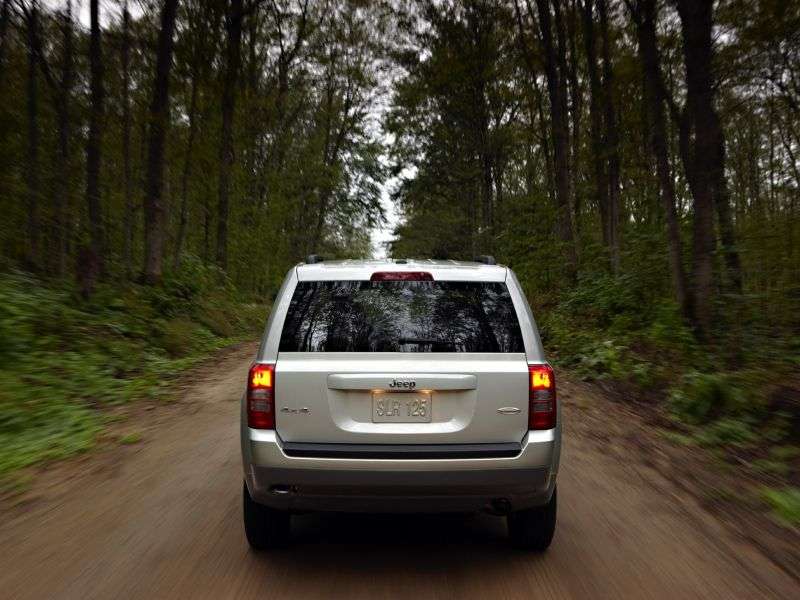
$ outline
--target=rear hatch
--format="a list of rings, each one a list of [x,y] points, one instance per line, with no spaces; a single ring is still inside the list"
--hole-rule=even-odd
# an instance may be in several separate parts
[[[380,444],[463,444],[520,442],[528,429],[528,368],[519,323],[505,282],[464,282],[419,280],[333,281],[298,281],[284,324],[275,371],[276,429],[285,442]]]

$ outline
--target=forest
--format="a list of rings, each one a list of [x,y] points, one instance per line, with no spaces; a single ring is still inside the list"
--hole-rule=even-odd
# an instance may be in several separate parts
[[[800,225],[800,2],[776,0],[85,0],[0,0],[0,357],[0,474],[90,447],[103,425],[103,405],[159,394],[165,380],[215,347],[256,336],[286,269],[310,252],[333,257],[388,256],[465,259],[488,253],[514,269],[526,290],[552,362],[642,408],[674,443],[708,448],[724,461],[745,462],[764,483],[765,501],[789,522],[800,520]],[[381,226],[394,228],[387,248],[373,248],[373,232]]]

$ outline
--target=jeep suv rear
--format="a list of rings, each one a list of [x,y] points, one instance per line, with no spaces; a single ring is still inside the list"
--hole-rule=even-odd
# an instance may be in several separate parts
[[[511,539],[520,546],[544,551],[553,537],[556,515],[556,476],[559,462],[561,430],[552,369],[546,362],[530,308],[512,271],[486,257],[480,262],[432,261],[322,261],[312,258],[290,270],[277,296],[256,360],[250,371],[241,411],[241,435],[245,482],[243,493],[245,530],[252,548],[261,549],[284,544],[289,536],[291,513],[307,511],[401,512],[485,511],[507,517]]]

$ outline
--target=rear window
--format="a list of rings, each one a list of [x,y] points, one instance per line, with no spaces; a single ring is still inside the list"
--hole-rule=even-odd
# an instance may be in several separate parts
[[[282,333],[279,350],[287,352],[460,352],[523,353],[524,348],[520,327],[506,284],[496,282],[386,281],[320,281],[298,283],[293,295]]]

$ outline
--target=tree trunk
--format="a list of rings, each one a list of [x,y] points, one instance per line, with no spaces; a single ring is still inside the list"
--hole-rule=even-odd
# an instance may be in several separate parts
[[[88,222],[90,241],[89,247],[82,250],[79,254],[78,276],[84,296],[89,296],[93,291],[95,279],[104,271],[103,256],[104,233],[100,186],[101,151],[104,108],[103,69],[98,0],[90,0],[90,42],[89,51],[90,73],[90,98],[89,127],[86,150],[86,200],[88,212]]]
[[[230,0],[229,13],[226,18],[227,41],[225,77],[221,103],[222,123],[220,146],[220,164],[216,261],[222,269],[226,269],[228,260],[228,226],[230,182],[235,156],[234,152],[233,123],[235,110],[236,90],[240,70],[242,30],[244,14],[243,0]]]
[[[71,133],[71,124],[70,111],[74,78],[72,0],[67,3],[67,9],[64,15],[63,32],[64,53],[62,67],[62,72],[58,96],[59,100],[57,106],[59,163],[57,167],[58,177],[56,184],[55,209],[56,221],[55,225],[56,251],[55,269],[58,276],[63,276],[66,270],[67,242],[69,234],[69,228],[66,208],[69,204],[70,188],[70,179],[69,172],[71,157],[70,145]]]
[[[0,85],[2,85],[5,71],[4,72],[5,55],[8,37],[8,25],[10,21],[10,10],[11,0],[2,0],[2,4],[0,6]]]
[[[133,271],[134,212],[131,155],[131,121],[130,80],[130,48],[131,44],[130,27],[130,14],[126,0],[123,11],[123,24],[121,54],[122,80],[122,144],[124,203],[123,226],[123,260],[126,276],[129,280],[133,276]]]
[[[694,199],[693,252],[692,292],[695,324],[701,336],[709,337],[712,321],[713,283],[713,260],[715,241],[713,222],[714,180],[718,150],[714,124],[718,122],[713,106],[712,68],[712,16],[713,0],[678,0],[677,5],[682,27],[683,48],[687,87],[687,104],[682,128],[683,158]],[[694,143],[689,139],[690,131],[694,132]]]
[[[149,114],[150,128],[144,206],[144,281],[150,284],[158,283],[162,279],[165,209],[163,197],[164,151],[166,135],[169,123],[169,83],[174,43],[173,36],[175,24],[178,0],[165,0],[161,16],[161,26],[158,39],[155,80]]]
[[[607,8],[607,0],[597,0],[599,12],[602,42],[603,96],[605,111],[605,138],[604,142],[608,163],[608,236],[612,269],[615,274],[619,274],[620,266],[620,239],[619,228],[621,223],[620,212],[620,171],[619,134],[613,92],[613,70],[611,62],[612,51],[610,43]]]
[[[593,13],[594,0],[584,0],[583,7],[583,17],[584,39],[587,62],[587,71],[589,80],[590,102],[589,106],[590,120],[590,133],[593,174],[594,194],[600,217],[601,223],[602,240],[606,247],[610,247],[609,230],[609,190],[605,162],[605,150],[603,144],[603,118],[600,101],[602,95],[598,70],[594,22]]]
[[[27,16],[27,42],[28,48],[27,99],[28,140],[27,153],[27,231],[28,243],[25,249],[25,260],[27,268],[37,269],[39,262],[39,235],[40,231],[39,214],[40,179],[39,166],[39,102],[38,83],[39,55],[37,51],[38,4],[34,1]]]
[[[566,254],[566,272],[570,280],[575,278],[577,269],[577,259],[571,223],[569,189],[569,161],[567,116],[564,109],[566,95],[564,77],[558,73],[558,60],[552,36],[550,10],[547,0],[536,0],[538,10],[541,34],[541,42],[545,60],[545,70],[548,94],[550,101],[555,174],[555,184],[558,217],[557,221],[558,233]],[[559,10],[556,2],[555,9]]]
[[[526,41],[525,30],[522,14],[518,0],[514,0],[515,13],[519,34],[519,40],[520,48],[530,75],[528,97],[531,126],[531,133],[537,135],[544,156],[545,166],[545,176],[548,194],[551,201],[555,202],[554,179],[552,173],[554,169],[553,167],[545,123],[542,94],[536,79],[537,71],[533,59],[533,54]],[[534,127],[534,122],[537,117],[540,125],[538,129]],[[532,184],[527,191],[532,194],[533,188]]]
[[[573,200],[573,208],[576,236],[580,237],[581,224],[582,196],[580,188],[580,158],[581,138],[582,92],[579,82],[578,73],[577,28],[577,0],[570,0],[567,27],[567,33],[569,40],[570,61],[569,66],[570,107],[572,119],[571,146],[572,152],[570,170],[572,176],[571,181]]]
[[[188,184],[190,176],[193,157],[193,147],[196,134],[196,118],[199,77],[196,63],[192,75],[189,112],[189,129],[186,147],[181,183],[181,200],[178,230],[174,258],[174,267],[177,271],[180,266],[181,255],[188,221]]]
[[[726,166],[726,151],[724,133],[713,105],[711,109],[716,117],[711,124],[714,131],[715,148],[713,177],[712,182],[713,197],[719,225],[721,246],[729,278],[729,288],[736,294],[742,294],[742,278],[740,257],[736,247],[734,226],[730,205],[730,195],[725,172]]]
[[[686,286],[686,276],[682,260],[682,245],[676,203],[676,197],[672,170],[669,162],[665,110],[666,92],[663,82],[656,33],[657,11],[656,0],[638,0],[637,5],[628,4],[636,25],[643,75],[646,112],[649,118],[649,145],[655,160],[657,177],[667,228],[668,255],[675,296],[683,315],[687,320],[691,318],[691,311]]]

